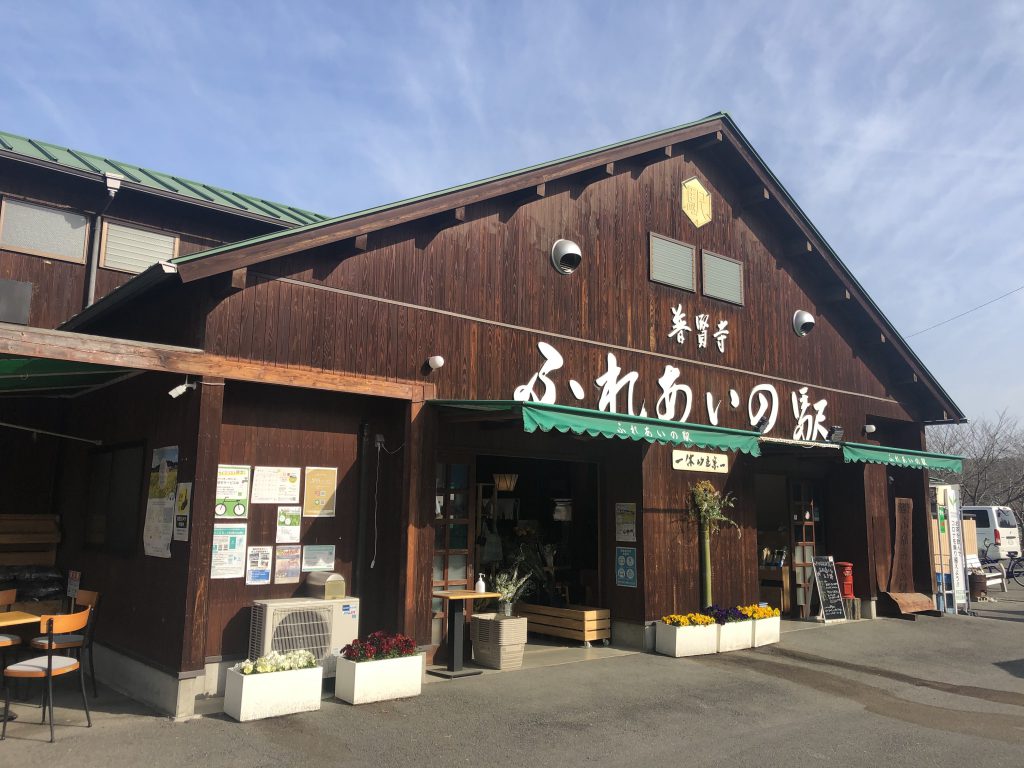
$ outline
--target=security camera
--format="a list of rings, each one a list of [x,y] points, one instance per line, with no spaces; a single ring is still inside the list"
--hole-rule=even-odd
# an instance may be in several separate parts
[[[551,261],[556,270],[562,274],[567,275],[573,273],[580,265],[582,261],[582,256],[580,246],[572,241],[565,239],[559,239],[554,242],[551,251]]]
[[[811,332],[815,325],[815,318],[808,312],[803,310],[799,310],[794,313],[792,321],[792,326],[794,331],[797,336],[801,337],[805,336]]]
[[[174,387],[167,392],[170,397],[175,399],[183,395],[187,390],[195,388],[195,383],[185,382]]]

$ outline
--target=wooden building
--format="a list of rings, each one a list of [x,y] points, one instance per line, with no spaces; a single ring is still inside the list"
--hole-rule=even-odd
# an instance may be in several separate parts
[[[768,169],[729,116],[720,113],[688,125],[423,197],[222,245],[153,266],[52,331],[0,327],[0,354],[26,361],[49,360],[77,380],[91,370],[106,386],[78,386],[71,398],[22,397],[0,400],[2,420],[101,443],[2,432],[4,450],[27,457],[2,468],[27,504],[41,492],[63,522],[62,566],[83,570],[83,583],[109,594],[98,638],[140,695],[179,715],[189,715],[196,695],[216,692],[216,668],[245,655],[252,600],[297,594],[297,584],[246,585],[244,579],[210,579],[218,465],[338,468],[336,516],[302,519],[302,546],[335,545],[335,566],[362,601],[361,628],[402,630],[430,648],[440,643],[443,605],[431,599],[432,587],[467,585],[525,542],[543,557],[555,596],[611,609],[613,642],[650,647],[650,624],[665,613],[700,609],[697,534],[686,512],[689,486],[702,478],[735,495],[737,530],[723,530],[712,543],[715,598],[720,604],[753,603],[785,575],[787,608],[804,611],[809,596],[792,559],[822,553],[854,564],[855,590],[867,614],[916,609],[935,592],[928,551],[927,466],[945,459],[924,452],[924,424],[960,421],[964,417]],[[95,480],[119,456],[131,462],[167,444],[179,446],[178,479],[194,482],[189,540],[171,542],[169,559],[144,556],[140,541],[146,494],[141,479],[130,485],[119,523],[105,541],[87,542],[97,494],[119,492]],[[248,545],[275,545],[275,508],[252,503],[246,523]],[[499,490],[497,476],[516,475],[515,490]],[[166,395],[186,378],[191,388],[175,399]]]

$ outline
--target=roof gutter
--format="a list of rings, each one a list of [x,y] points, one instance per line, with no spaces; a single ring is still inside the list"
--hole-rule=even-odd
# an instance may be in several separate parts
[[[156,286],[177,278],[177,268],[171,263],[161,261],[151,266],[144,271],[60,325],[59,330],[76,331],[96,318],[126,304]]]

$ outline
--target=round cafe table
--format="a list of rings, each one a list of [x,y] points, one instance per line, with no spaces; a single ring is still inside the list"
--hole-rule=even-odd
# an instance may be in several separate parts
[[[450,679],[482,674],[482,669],[463,669],[464,604],[475,599],[490,598],[500,598],[500,594],[492,592],[478,592],[471,590],[441,590],[433,593],[433,597],[445,599],[447,603],[447,664],[445,669],[426,670],[429,674]]]

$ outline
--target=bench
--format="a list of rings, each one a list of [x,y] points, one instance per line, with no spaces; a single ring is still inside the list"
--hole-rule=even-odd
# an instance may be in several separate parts
[[[579,641],[588,647],[592,641],[602,641],[606,644],[611,635],[610,626],[610,610],[586,606],[570,605],[562,608],[521,603],[517,603],[515,612],[517,616],[528,618],[528,632]]]
[[[1008,590],[1005,568],[999,563],[988,563],[983,565],[978,555],[965,555],[967,572],[983,573],[986,579],[986,588],[993,586],[998,584],[1003,592],[1007,592]]]

